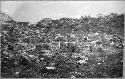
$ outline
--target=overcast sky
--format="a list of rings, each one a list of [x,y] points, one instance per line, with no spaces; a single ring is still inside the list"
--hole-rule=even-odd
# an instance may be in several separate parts
[[[1,11],[6,13],[14,19],[14,20],[19,21],[28,21],[32,23],[36,23],[38,21],[42,18],[49,18],[56,19],[61,17],[65,17],[80,18],[81,16],[88,15],[93,16],[95,17],[96,15],[101,13],[101,14],[105,15],[111,13],[125,13],[125,2],[123,1],[2,1],[1,4]]]

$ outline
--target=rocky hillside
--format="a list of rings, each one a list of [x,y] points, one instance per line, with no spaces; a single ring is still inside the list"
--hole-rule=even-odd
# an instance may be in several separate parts
[[[80,19],[66,18],[62,18],[55,20],[50,19],[52,18],[44,18],[40,20],[37,24],[31,24],[28,22],[19,22],[15,21],[11,18],[5,14],[1,14],[0,17],[6,17],[1,19],[1,37],[0,35],[1,41],[1,77],[6,78],[87,78],[121,78],[123,74],[123,64],[124,32],[124,15],[122,14],[118,15],[118,14],[111,13],[110,15],[103,16],[99,16],[95,18],[89,16],[81,17]]]

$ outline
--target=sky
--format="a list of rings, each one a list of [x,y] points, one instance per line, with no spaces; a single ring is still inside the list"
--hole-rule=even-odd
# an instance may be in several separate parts
[[[13,18],[14,20],[19,21],[27,21],[32,23],[36,23],[37,22],[43,18],[47,18],[58,19],[63,17],[76,18],[80,18],[82,16],[89,15],[93,17],[94,17],[99,14],[108,15],[106,14],[115,13],[119,13],[117,14],[125,13],[125,1],[1,1],[1,12],[3,12],[7,14]]]

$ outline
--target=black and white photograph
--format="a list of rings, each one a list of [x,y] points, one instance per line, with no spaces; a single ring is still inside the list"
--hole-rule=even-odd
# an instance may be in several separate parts
[[[1,78],[119,78],[123,78],[124,71],[123,66],[124,60],[124,21],[125,5],[125,1],[0,1],[0,40],[1,38],[0,45],[0,52],[1,52],[0,56],[1,74]]]

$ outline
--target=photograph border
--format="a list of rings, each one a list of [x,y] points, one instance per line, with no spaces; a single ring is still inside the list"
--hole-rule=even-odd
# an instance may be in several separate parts
[[[121,1],[125,2],[125,0],[0,0],[0,14],[1,12],[1,2],[4,1]],[[124,56],[123,57],[123,77],[121,78],[112,78],[115,79],[125,79],[125,54],[123,49]],[[125,44],[125,31],[124,33],[124,46]],[[124,25],[125,23],[125,12],[124,14]],[[29,78],[32,79],[41,79],[39,78]],[[105,79],[111,79],[109,78],[102,78]],[[7,78],[9,79],[13,79],[15,78]],[[51,79],[56,79],[54,78],[48,78]],[[5,78],[0,78],[3,79],[7,79]],[[27,79],[25,78],[21,78],[22,79]],[[83,79],[81,78],[76,78],[79,79]],[[1,64],[0,62],[0,67],[1,67]],[[16,78],[16,79],[20,79],[20,78]],[[90,79],[92,78],[88,78],[86,79]],[[92,79],[96,79],[98,78],[94,78]],[[2,73],[0,72],[0,75]],[[62,78],[57,78],[60,79]],[[1,28],[0,30],[1,32]],[[0,61],[1,62],[1,58]],[[1,68],[0,69],[1,72],[1,69]],[[124,26],[125,28],[125,25]],[[125,29],[124,28],[124,30],[125,30]],[[125,50],[125,47],[124,48]],[[43,77],[43,79],[44,79],[44,78]],[[70,79],[70,78],[69,77],[69,79]]]

